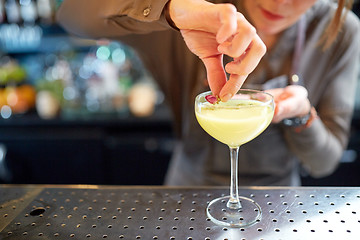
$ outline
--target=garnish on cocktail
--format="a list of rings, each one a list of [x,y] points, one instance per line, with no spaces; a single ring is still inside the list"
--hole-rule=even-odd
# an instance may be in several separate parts
[[[210,103],[213,104],[217,104],[222,100],[217,96],[211,95],[207,95],[206,97],[205,95],[205,99]]]

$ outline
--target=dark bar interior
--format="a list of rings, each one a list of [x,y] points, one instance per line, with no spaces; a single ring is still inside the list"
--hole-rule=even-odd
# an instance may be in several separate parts
[[[63,1],[57,0],[0,0],[0,239],[189,239],[221,240],[243,239],[358,239],[360,219],[360,72],[356,94],[355,110],[352,119],[349,143],[335,172],[326,177],[315,178],[305,172],[301,172],[301,186],[293,187],[246,186],[239,189],[242,195],[255,200],[261,207],[261,219],[249,228],[232,228],[215,225],[206,215],[206,205],[215,197],[221,197],[228,192],[229,187],[197,186],[175,187],[163,185],[177,139],[174,129],[173,116],[163,93],[153,77],[146,69],[136,51],[121,41],[103,39],[93,40],[74,36],[57,23],[56,12]],[[355,1],[352,11],[360,17],[360,1]],[[137,93],[145,95],[143,99],[136,98]]]
[[[174,143],[171,115],[160,91],[151,77],[147,74],[138,57],[129,47],[119,42],[99,42],[75,38],[63,30],[55,21],[55,5],[60,3],[54,2],[47,17],[31,16],[35,19],[25,21],[21,16],[15,21],[4,17],[1,24],[1,94],[3,99],[9,94],[20,94],[18,103],[11,107],[10,113],[3,109],[0,120],[1,167],[0,183],[31,184],[58,184],[155,185],[162,184]],[[359,158],[360,144],[360,100],[357,99],[349,145],[336,172],[328,177],[317,179],[304,175],[302,181],[303,185],[316,186],[360,186],[360,176],[357,172],[360,166]],[[123,69],[115,73],[119,79],[118,93],[111,92],[102,73],[96,73],[96,61],[100,61],[110,53],[118,57],[113,64],[123,64]],[[136,90],[138,86],[145,86],[144,90],[154,95],[153,103],[138,112],[130,106],[127,99],[132,89]],[[93,88],[102,88],[106,93],[101,97]],[[359,15],[359,2],[353,6],[353,11]]]

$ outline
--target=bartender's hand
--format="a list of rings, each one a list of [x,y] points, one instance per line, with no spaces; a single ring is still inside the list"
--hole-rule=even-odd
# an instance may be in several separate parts
[[[265,91],[274,96],[275,106],[275,111],[274,116],[272,122],[274,123],[278,123],[284,119],[287,118],[300,117],[304,116],[310,112],[311,106],[310,102],[308,99],[308,93],[306,89],[302,86],[298,85],[291,85],[284,88],[279,88],[267,90]]]
[[[215,4],[202,0],[171,0],[168,5],[169,14],[172,20],[179,29],[189,49],[201,59],[206,67],[208,80],[211,91],[222,99],[222,101],[226,101],[239,90],[246,78],[255,68],[266,51],[265,45],[256,33],[255,29],[236,9],[232,4]],[[233,61],[229,63],[223,69],[223,54],[233,57]],[[229,81],[227,81],[225,70],[230,74]]]

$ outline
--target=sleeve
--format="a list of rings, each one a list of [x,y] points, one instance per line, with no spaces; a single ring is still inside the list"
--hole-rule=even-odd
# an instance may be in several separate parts
[[[331,57],[327,58],[328,64],[328,68],[324,72],[322,78],[326,81],[324,91],[316,91],[317,94],[321,94],[319,103],[315,106],[319,116],[310,127],[298,133],[292,128],[288,127],[285,128],[285,136],[291,150],[298,158],[306,171],[313,177],[321,177],[329,175],[335,170],[341,159],[344,149],[346,149],[350,133],[351,122],[355,103],[355,95],[357,80],[359,72],[360,46],[360,25],[357,17],[349,12],[342,31],[339,35],[338,39],[332,47]]]
[[[169,0],[64,0],[57,12],[57,21],[63,28],[69,32],[82,37],[95,38],[117,38],[120,36],[132,33],[144,34],[149,32],[169,29],[170,27],[165,18],[163,12],[164,7]]]

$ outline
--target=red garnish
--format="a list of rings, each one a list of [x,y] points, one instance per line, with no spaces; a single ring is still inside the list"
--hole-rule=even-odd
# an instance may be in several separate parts
[[[220,102],[220,98],[216,96],[211,95],[207,95],[206,97],[205,95],[205,98],[208,102],[212,104],[216,104]]]

